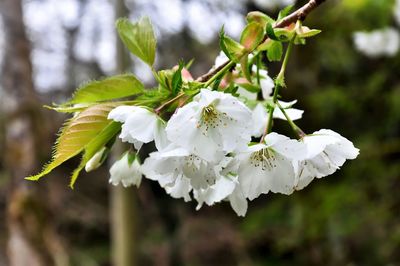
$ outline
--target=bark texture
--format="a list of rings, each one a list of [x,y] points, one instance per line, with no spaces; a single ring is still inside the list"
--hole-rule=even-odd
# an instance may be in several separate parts
[[[6,48],[2,71],[1,86],[5,93],[1,100],[0,108],[4,116],[5,167],[8,171],[10,181],[7,198],[7,220],[8,238],[7,249],[8,265],[14,266],[32,265],[66,265],[65,260],[55,259],[62,249],[57,236],[48,224],[48,213],[33,183],[29,183],[23,179],[38,170],[37,161],[40,156],[40,148],[46,141],[46,121],[42,115],[41,110],[32,79],[32,67],[30,59],[30,44],[25,32],[21,0],[0,0],[0,8],[6,32]]]

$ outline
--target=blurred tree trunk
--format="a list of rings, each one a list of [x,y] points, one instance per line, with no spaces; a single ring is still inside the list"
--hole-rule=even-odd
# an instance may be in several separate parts
[[[111,208],[112,243],[113,265],[118,266],[133,266],[137,264],[136,255],[137,245],[136,241],[137,221],[137,201],[135,189],[131,187],[125,188],[121,185],[111,188]],[[117,73],[123,73],[129,69],[129,57],[121,41],[117,37],[116,49]],[[115,17],[122,17],[127,15],[127,11],[123,0],[115,0]],[[125,145],[118,143],[114,146],[113,157],[113,161],[117,160],[126,149]]]
[[[46,136],[46,121],[41,114],[38,98],[35,92],[32,77],[32,66],[30,60],[30,45],[26,35],[23,20],[21,0],[0,0],[0,10],[2,14],[6,33],[6,50],[3,65],[1,82],[3,88],[7,95],[1,107],[5,114],[5,144],[6,148],[5,159],[5,167],[10,177],[10,183],[7,198],[7,219],[8,235],[7,252],[9,265],[23,266],[28,265],[32,266],[39,265],[65,265],[66,263],[54,260],[60,246],[55,233],[47,224],[48,215],[38,195],[46,193],[35,193],[32,184],[23,179],[38,170],[36,163],[42,143],[44,143]]]

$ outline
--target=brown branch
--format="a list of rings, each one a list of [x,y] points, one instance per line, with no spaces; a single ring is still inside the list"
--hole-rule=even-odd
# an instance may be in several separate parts
[[[282,28],[288,26],[293,23],[294,23],[298,20],[305,20],[305,19],[308,15],[308,14],[325,1],[326,0],[310,0],[309,2],[294,12],[275,23],[274,28]],[[229,63],[229,60],[218,67],[209,71],[208,73],[202,75],[196,79],[196,81],[201,82],[205,82],[208,80]],[[269,37],[265,36],[262,42],[264,42]]]

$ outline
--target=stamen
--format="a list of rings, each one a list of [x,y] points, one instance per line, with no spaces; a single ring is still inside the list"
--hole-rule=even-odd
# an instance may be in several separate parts
[[[276,167],[275,160],[276,162],[276,158],[273,153],[274,152],[269,149],[265,148],[266,149],[263,149],[253,153],[250,158],[250,162],[253,166],[262,168],[262,170],[270,170],[275,167]]]

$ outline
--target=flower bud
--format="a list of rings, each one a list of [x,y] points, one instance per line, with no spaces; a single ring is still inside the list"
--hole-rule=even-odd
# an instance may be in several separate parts
[[[86,172],[89,172],[94,170],[101,166],[105,158],[105,156],[108,150],[106,147],[103,147],[86,163],[85,168]]]

